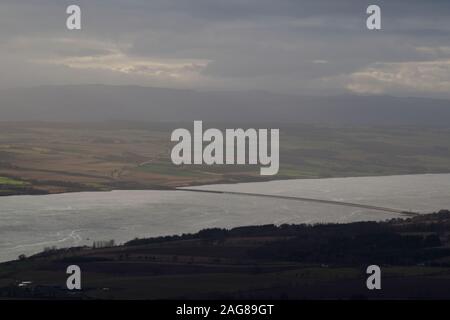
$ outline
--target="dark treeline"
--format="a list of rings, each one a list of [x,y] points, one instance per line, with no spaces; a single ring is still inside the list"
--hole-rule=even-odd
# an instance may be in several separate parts
[[[344,224],[290,225],[284,224],[279,226],[271,225],[241,227],[230,229],[211,228],[203,230],[195,234],[185,234],[178,236],[169,236],[145,239],[137,239],[127,242],[125,246],[147,245],[171,241],[201,239],[219,244],[229,238],[242,237],[272,237],[274,240],[248,250],[248,258],[271,261],[277,260],[336,265],[346,265],[365,264],[373,262],[396,265],[428,264],[447,266],[448,262],[436,261],[441,258],[450,257],[450,249],[445,245],[449,242],[450,226],[450,211],[443,210],[437,213],[405,219],[394,219],[383,222],[359,222]]]

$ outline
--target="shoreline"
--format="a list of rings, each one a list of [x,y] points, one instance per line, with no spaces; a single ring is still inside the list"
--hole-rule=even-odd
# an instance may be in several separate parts
[[[368,175],[346,176],[327,176],[310,178],[306,177],[302,178],[292,177],[277,177],[276,179],[266,178],[245,179],[237,181],[233,181],[229,179],[220,180],[208,182],[197,182],[193,181],[190,183],[185,183],[173,186],[159,185],[151,186],[153,187],[138,186],[126,188],[113,188],[103,189],[95,188],[75,189],[58,192],[48,192],[44,190],[37,189],[33,189],[33,192],[26,193],[21,192],[6,194],[0,194],[0,197],[31,196],[53,195],[74,193],[95,192],[127,191],[173,191],[182,190],[182,188],[197,187],[216,185],[232,185],[250,183],[257,183],[270,182],[294,180],[308,180],[331,179],[362,178],[394,177],[426,175],[443,175],[450,174],[450,172],[433,172],[431,173],[420,173],[398,174]]]
[[[131,237],[130,239],[120,243],[116,243],[113,247],[118,248],[127,246],[128,243],[132,243],[137,241],[169,238],[174,238],[198,234],[205,230],[215,230],[216,228],[211,226],[189,233],[169,233],[160,235],[139,237]],[[375,221],[366,221],[362,223],[373,222],[377,224],[388,223],[395,220],[401,220],[406,221],[417,218],[420,219],[427,219],[428,216],[432,216],[439,212],[427,212],[429,213],[424,213],[417,216],[399,215],[397,218],[387,217],[383,219]],[[68,246],[56,247],[55,251],[69,251],[75,248],[84,248],[88,250],[96,250],[95,248],[89,245],[81,245],[79,246]],[[229,230],[244,228],[255,228],[264,227],[265,225],[249,225],[246,224],[227,228],[220,228],[218,229]],[[323,225],[331,225],[343,228],[347,225],[357,224],[361,222],[345,222],[341,223],[337,222],[330,222]],[[47,252],[43,249],[27,256],[26,254],[26,259],[31,259],[38,258]],[[0,260],[0,267],[5,264],[15,263],[21,260],[17,258],[13,260]],[[310,227],[317,225],[322,225],[322,223],[293,223],[294,226],[302,225]],[[271,223],[265,226],[272,225],[280,228],[281,224]],[[440,211],[449,211],[444,209]],[[38,246],[42,244],[34,244]],[[50,242],[47,244],[54,244]]]
[[[373,176],[351,177],[337,177],[321,179],[295,179],[296,181],[289,182],[285,181],[293,179],[287,179],[269,180],[274,184],[260,183],[255,183],[252,181],[236,181],[223,184],[212,183],[208,184],[194,183],[197,187],[190,187],[185,184],[180,188],[160,186],[149,189],[140,188],[130,189],[93,190],[74,190],[70,192],[53,193],[56,197],[46,197],[41,199],[47,204],[58,203],[62,204],[66,203],[70,203],[71,199],[76,199],[86,197],[91,200],[96,201],[95,199],[117,199],[119,202],[122,197],[126,199],[128,194],[133,196],[133,191],[143,191],[140,193],[134,193],[139,197],[145,199],[152,199],[154,195],[159,195],[156,191],[160,191],[170,197],[169,199],[183,199],[183,192],[180,193],[180,196],[172,193],[165,193],[164,191],[184,191],[183,188],[192,189],[205,190],[217,190],[221,193],[227,193],[242,189],[245,196],[254,196],[271,198],[278,195],[276,191],[273,195],[266,195],[272,191],[278,188],[277,186],[286,186],[283,190],[288,191],[298,186],[299,190],[296,194],[301,196],[280,196],[280,198],[289,198],[289,200],[299,200],[305,202],[312,202],[328,204],[337,204],[346,206],[351,203],[353,207],[363,208],[370,209],[374,209],[376,204],[378,209],[383,209],[388,208],[390,212],[393,210],[389,208],[395,208],[397,213],[404,214],[418,212],[422,213],[431,212],[430,210],[436,210],[448,208],[449,202],[445,200],[438,202],[439,206],[432,205],[427,207],[416,206],[407,202],[396,204],[396,202],[386,202],[381,201],[377,203],[371,203],[371,201],[366,201],[366,205],[357,199],[347,199],[347,202],[339,198],[333,199],[320,199],[328,197],[320,192],[320,187],[315,194],[308,194],[308,190],[315,185],[324,186],[330,183],[339,188],[340,185],[353,185],[357,189],[367,183],[374,181],[375,183],[372,188],[379,188],[390,181],[399,181],[399,186],[423,182],[423,190],[436,181],[444,183],[442,186],[447,185],[450,181],[450,174],[446,173],[444,174],[428,173],[424,174],[395,175],[383,176]],[[18,198],[4,201],[5,206],[14,207],[14,203],[26,202],[30,204],[30,217],[33,217],[33,211],[35,200],[31,197],[26,198]],[[271,213],[267,213],[271,215],[265,221],[269,223],[277,221]],[[58,197],[56,195],[62,195],[68,193],[81,194],[85,193],[85,195],[63,196]],[[131,234],[132,237],[141,235],[137,231]],[[442,191],[440,183],[434,186]],[[248,225],[244,220],[238,225]],[[380,218],[384,220],[391,218],[387,216]],[[119,192],[111,195],[107,195],[113,191]],[[335,210],[330,206],[329,212],[330,213]],[[294,203],[293,205],[296,211],[300,210],[295,208],[298,206]],[[338,210],[347,212],[352,209]],[[209,226],[212,227],[219,225],[215,223]],[[114,238],[120,241],[125,240],[122,238]],[[254,192],[256,194],[250,194],[246,191]],[[100,192],[100,194],[96,194],[92,192]],[[33,238],[29,238],[32,244]],[[39,204],[41,200],[36,199]],[[389,195],[384,193],[389,199]],[[59,212],[55,212],[56,217]],[[120,191],[126,191],[121,194]],[[395,177],[390,179],[387,177]],[[323,179],[323,182],[318,181]],[[14,195],[9,196],[14,198]],[[315,209],[310,209],[315,212]],[[304,204],[299,205],[303,207]],[[381,219],[376,218],[377,221]],[[213,186],[208,188],[207,186]],[[19,195],[15,195],[17,198]],[[370,208],[366,207],[370,205]],[[417,190],[413,188],[412,190]],[[318,210],[320,211],[320,206]]]

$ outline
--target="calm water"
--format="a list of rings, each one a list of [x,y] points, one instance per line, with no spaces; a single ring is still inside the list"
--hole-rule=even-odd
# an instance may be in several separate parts
[[[345,222],[367,220],[380,220],[394,217],[395,215],[370,210],[304,202],[227,195],[194,193],[181,191],[113,191],[74,193],[57,195],[0,197],[0,261],[15,259],[20,254],[30,254],[38,252],[49,245],[59,247],[91,244],[95,240],[105,240],[114,239],[119,243],[138,237],[143,237],[194,232],[206,227],[227,227],[275,223]],[[222,190],[287,195],[345,201],[425,212],[429,212],[450,207],[450,174],[425,175],[297,180],[227,185],[213,185],[197,188],[211,190]]]

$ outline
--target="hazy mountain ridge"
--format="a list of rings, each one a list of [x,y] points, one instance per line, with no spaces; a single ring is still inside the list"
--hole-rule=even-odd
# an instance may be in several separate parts
[[[30,88],[3,90],[0,94],[0,120],[5,121],[95,121],[118,120],[161,121],[186,121],[199,120],[222,122],[280,122],[323,123],[343,125],[448,125],[450,121],[450,101],[430,98],[404,98],[388,96],[365,96],[349,95],[321,97],[276,94],[259,91],[237,92],[203,92],[191,90],[157,88],[133,86],[76,85],[72,86],[46,86]]]

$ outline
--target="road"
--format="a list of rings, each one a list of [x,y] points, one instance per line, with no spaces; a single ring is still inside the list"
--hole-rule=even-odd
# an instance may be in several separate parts
[[[409,216],[415,216],[421,213],[400,209],[392,208],[381,206],[377,206],[347,202],[321,199],[300,197],[289,196],[275,195],[261,194],[255,193],[235,192],[227,191],[205,190],[196,189],[188,188],[177,188],[178,191],[199,192],[204,193],[223,194],[241,196],[261,197],[266,198],[271,198],[288,200],[319,203],[326,204],[360,208],[373,210],[386,212]]]

